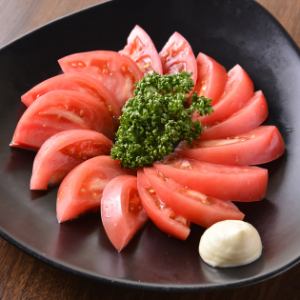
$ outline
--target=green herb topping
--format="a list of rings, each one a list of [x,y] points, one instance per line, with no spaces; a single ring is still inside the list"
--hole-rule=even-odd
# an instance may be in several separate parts
[[[192,119],[193,112],[197,112],[201,115],[212,113],[211,100],[195,93],[191,97],[191,106],[187,104],[188,95],[193,87],[193,82],[189,73],[184,72],[179,74],[169,75],[161,75],[154,73],[147,75],[140,81],[136,85],[133,98],[129,99],[123,108],[122,114],[120,118],[120,124],[116,134],[115,144],[111,150],[111,155],[113,159],[120,160],[123,167],[132,168],[143,167],[163,158],[174,151],[179,142],[184,140],[190,143],[201,134],[202,128],[200,122]]]

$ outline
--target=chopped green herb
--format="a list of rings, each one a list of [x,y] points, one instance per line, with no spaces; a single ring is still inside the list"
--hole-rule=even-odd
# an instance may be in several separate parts
[[[187,105],[188,94],[193,89],[193,82],[189,73],[184,72],[179,74],[169,75],[161,75],[154,73],[145,76],[142,80],[137,83],[133,98],[129,99],[123,108],[123,112],[120,118],[120,124],[116,134],[115,143],[111,151],[111,155],[113,159],[120,160],[123,167],[134,168],[143,167],[163,158],[174,151],[179,142],[184,140],[190,143],[200,135],[202,128],[199,121],[192,121],[192,114],[197,111],[201,115],[212,113],[211,100],[202,96],[198,96],[194,93],[191,98],[191,106]]]

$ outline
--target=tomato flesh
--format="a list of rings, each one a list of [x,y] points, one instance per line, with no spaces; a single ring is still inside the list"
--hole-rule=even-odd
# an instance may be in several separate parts
[[[285,144],[281,135],[276,126],[261,126],[244,134],[242,134],[237,136],[229,137],[225,139],[220,139],[203,141],[199,140],[194,143],[194,148],[187,148],[181,152],[181,155],[203,161],[221,164],[236,165],[255,165],[267,163],[280,157],[285,152]]]
[[[200,139],[203,140],[217,139],[224,138],[241,134],[245,133],[256,128],[263,123],[266,119],[268,115],[268,106],[265,97],[261,91],[257,91],[254,95],[245,106],[230,117],[222,122],[210,127],[206,127],[201,135]]]
[[[216,104],[219,99],[223,93],[227,79],[227,73],[224,67],[215,60],[207,55],[203,53],[199,53],[197,57],[197,74],[198,72],[197,81],[195,87],[195,92],[200,96],[204,96],[208,98],[212,99],[212,104]]]
[[[56,90],[64,90],[79,91],[83,93],[87,93],[92,96],[96,97],[106,105],[109,111],[115,116],[120,116],[120,111],[119,106],[114,96],[111,92],[107,90],[103,84],[93,77],[86,74],[59,74],[44,81],[38,84],[21,96],[21,100],[26,106],[30,106],[36,99],[45,94],[51,91]]]
[[[194,223],[204,227],[208,227],[217,222],[222,220],[233,219],[241,220],[244,218],[244,214],[230,201],[225,201],[209,196],[203,194],[199,192],[186,187],[177,183],[171,179],[165,176],[154,168],[144,168],[144,172],[155,191],[161,199],[176,212]]]
[[[142,78],[142,74],[138,67],[130,58],[113,51],[91,51],[89,52],[75,53],[59,59],[59,64],[64,73],[82,72],[83,73],[88,74],[96,78],[114,95],[118,102],[119,108],[121,108],[128,99],[132,97],[135,84],[138,81]]]
[[[139,195],[141,199],[143,207],[145,210],[148,216],[157,227],[162,231],[169,235],[182,240],[186,240],[190,233],[189,222],[187,219],[179,215],[175,214],[174,210],[168,206],[160,199],[155,191],[152,187],[142,170],[138,170],[137,184]]]
[[[48,185],[54,185],[60,182],[64,178],[66,174],[83,161],[93,157],[105,154],[109,154],[112,142],[102,134],[91,130],[73,129],[75,130],[68,130],[60,132],[51,137],[42,145],[34,159],[32,174],[30,184],[30,190],[46,190]]]
[[[192,49],[190,45],[186,39],[182,35],[177,32],[175,32],[169,39],[159,54],[161,59],[164,74],[174,74],[182,72],[187,72],[192,74],[192,78],[195,84],[197,79],[197,65],[195,57]]]
[[[140,26],[136,25],[133,29],[129,35],[127,39],[127,44],[123,50],[119,51],[121,54],[129,56],[136,63],[143,74],[146,74],[153,71],[157,73],[162,74],[162,66],[160,58],[156,49],[153,42],[150,37]]]
[[[101,201],[101,217],[104,228],[108,237],[113,245],[117,250],[119,252],[128,244],[137,232],[147,220],[147,216],[143,208],[137,189],[137,180],[135,176],[125,175],[114,177],[105,187]]]
[[[91,129],[101,132],[112,139],[114,127],[112,118],[104,104],[94,97],[77,91],[56,90],[56,91],[49,92],[40,97],[29,106],[22,116],[18,123],[10,146],[36,150],[51,136],[61,131],[71,129]]]
[[[264,198],[266,192],[268,180],[268,171],[265,169],[257,167],[241,166],[231,166],[215,164],[199,161],[182,157],[171,160],[165,163],[155,163],[154,166],[158,171],[182,185],[185,186],[209,196],[218,198],[223,200],[242,201],[247,202],[260,200]]]
[[[57,197],[56,210],[58,222],[61,223],[78,217],[83,214],[99,208],[103,190],[107,183],[113,178],[119,175],[131,174],[131,172],[121,167],[119,162],[110,158],[109,156],[97,156],[83,162],[73,169],[63,180],[59,188]]]
[[[206,116],[200,118],[201,123],[205,125],[212,125],[221,122],[229,117],[244,106],[250,99],[254,93],[254,87],[252,81],[248,75],[241,66],[237,65],[228,72],[228,79],[226,83],[224,92],[219,100],[213,107],[213,111],[210,115]]]

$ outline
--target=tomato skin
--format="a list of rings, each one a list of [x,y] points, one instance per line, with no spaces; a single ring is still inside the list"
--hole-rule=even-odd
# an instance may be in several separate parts
[[[246,202],[258,201],[264,198],[267,189],[268,179],[268,170],[259,167],[239,166],[231,166],[215,164],[204,162],[182,157],[173,160],[166,163],[155,163],[154,166],[158,171],[182,185],[185,186],[209,196],[218,198],[224,200],[228,200]]]
[[[208,227],[221,220],[232,219],[242,220],[244,218],[244,214],[230,201],[225,201],[211,197],[185,187],[177,183],[171,179],[165,176],[154,168],[144,168],[144,172],[156,192],[161,199],[175,211],[173,212],[180,214],[192,222],[204,227]]]
[[[162,231],[169,235],[182,240],[186,240],[190,233],[189,222],[184,218],[175,214],[173,210],[170,208],[160,199],[158,197],[142,170],[139,170],[137,177],[137,186],[140,198],[141,198],[142,204],[148,216],[157,227]]]
[[[197,74],[198,72],[197,81],[195,87],[195,92],[200,96],[204,96],[208,98],[212,99],[212,104],[216,103],[224,92],[225,86],[227,79],[227,73],[224,67],[215,60],[207,55],[203,53],[199,53],[196,60],[197,62]]]
[[[30,184],[30,190],[46,190],[49,184],[54,185],[60,182],[66,174],[83,161],[96,156],[107,154],[109,154],[112,143],[113,142],[102,134],[98,132],[90,130],[75,129],[73,130],[68,130],[57,133],[44,142],[34,159],[32,174]]]
[[[200,138],[202,140],[206,140],[224,138],[241,134],[245,133],[256,128],[264,122],[268,116],[268,106],[265,98],[262,91],[257,91],[254,95],[245,106],[238,111],[230,117],[222,122],[210,127],[205,128]]]
[[[127,39],[127,44],[122,51],[118,52],[122,54],[130,57],[138,66],[143,74],[146,74],[153,71],[159,74],[162,74],[162,66],[160,58],[158,53],[155,47],[153,42],[150,37],[140,26],[136,25],[130,33]]]
[[[181,152],[181,155],[203,161],[220,164],[237,165],[255,165],[267,163],[274,160],[284,154],[285,146],[282,136],[276,126],[261,126],[244,134],[233,137],[222,139],[203,141],[196,142],[195,148],[187,148]]]
[[[228,79],[226,83],[224,92],[219,100],[213,107],[214,111],[210,115],[199,118],[203,125],[212,125],[218,122],[221,122],[229,117],[244,106],[250,99],[254,93],[254,89],[253,82],[245,71],[241,66],[237,65],[228,72]]]
[[[105,187],[101,201],[101,217],[104,228],[108,237],[113,245],[117,250],[119,252],[125,247],[137,232],[144,224],[147,220],[147,216],[142,206],[140,198],[137,191],[137,180],[135,176],[125,175],[114,177]]]
[[[111,157],[102,155],[87,160],[83,162],[76,167],[65,177],[60,185],[58,192],[56,206],[56,211],[58,222],[61,223],[78,217],[83,214],[99,208],[103,190],[107,183],[113,178],[119,175],[131,174],[130,170],[122,169],[119,162],[110,158]]]
[[[197,65],[195,56],[191,47],[187,40],[183,36],[177,32],[174,32],[169,39],[162,49],[159,54],[161,59],[164,74],[173,74],[181,72],[188,72],[192,74],[192,78],[195,84],[197,80]]]
[[[45,94],[51,91],[56,90],[67,90],[78,91],[89,94],[92,96],[96,97],[106,105],[108,109],[113,115],[118,116],[120,115],[120,109],[116,99],[113,94],[104,87],[102,83],[98,80],[86,74],[59,74],[44,81],[38,84],[21,96],[21,100],[26,106],[30,106],[36,99]]]
[[[20,119],[15,130],[10,146],[28,149],[36,150],[51,136],[61,131],[71,129],[92,129],[103,133],[111,138],[113,135],[113,122],[112,118],[104,104],[94,97],[75,91],[58,90],[47,93],[36,100],[33,104],[29,106]]]
[[[142,73],[134,62],[128,57],[113,51],[100,51],[92,51],[72,54],[64,57],[58,60],[60,66],[64,73],[70,73],[79,72],[86,73],[100,80],[105,87],[114,95],[118,102],[120,109],[133,94],[134,84],[142,78]]]

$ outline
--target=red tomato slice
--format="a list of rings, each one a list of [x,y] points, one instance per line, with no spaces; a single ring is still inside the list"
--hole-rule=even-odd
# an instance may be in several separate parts
[[[59,64],[64,73],[75,72],[83,72],[91,75],[100,80],[103,85],[112,93],[113,93],[118,102],[120,108],[122,107],[127,100],[132,97],[135,84],[138,81],[142,78],[142,73],[134,62],[128,57],[113,51],[92,51],[86,52],[72,54],[58,60]]]
[[[59,223],[73,219],[92,210],[99,208],[103,190],[107,183],[113,178],[119,175],[129,174],[129,170],[122,169],[119,162],[110,158],[109,156],[98,156],[83,162],[73,169],[63,180],[59,188],[58,193],[56,206],[57,218]]]
[[[212,99],[212,104],[216,103],[224,92],[225,86],[227,79],[227,73],[224,67],[215,60],[207,55],[203,53],[199,53],[197,57],[197,69],[198,73],[197,80],[195,87],[195,92],[200,96],[204,96],[208,98]]]
[[[224,139],[211,140],[205,141],[197,141],[195,144],[195,148],[187,148],[181,152],[182,156],[193,158],[198,160],[221,164],[236,165],[252,165],[263,164],[274,160],[281,156],[284,153],[285,145],[282,137],[276,126],[261,126],[247,133]]]
[[[104,104],[94,97],[77,91],[56,90],[48,93],[40,97],[29,106],[22,116],[18,123],[10,146],[22,148],[37,149],[51,136],[61,131],[71,129],[92,129],[103,133],[109,137],[113,137],[113,123],[112,118]]]
[[[228,72],[228,79],[226,83],[224,92],[219,100],[213,107],[214,111],[210,115],[206,116],[200,118],[201,123],[205,125],[212,125],[216,123],[220,122],[228,118],[234,113],[243,107],[250,99],[254,93],[254,87],[252,81],[248,75],[241,66],[237,65]]]
[[[208,227],[219,221],[230,219],[242,220],[244,218],[244,214],[230,201],[224,201],[213,197],[207,196],[199,192],[186,187],[177,183],[171,179],[166,177],[154,168],[144,168],[144,172],[152,186],[160,198],[177,213],[180,214],[192,222],[204,227]]]
[[[149,35],[139,26],[137,24],[130,33],[127,39],[127,44],[123,50],[119,51],[121,54],[129,56],[138,66],[143,73],[146,74],[153,71],[162,74],[162,66],[161,61],[155,46]]]
[[[104,154],[109,154],[112,144],[112,142],[102,134],[91,130],[76,129],[72,130],[67,130],[58,133],[46,140],[39,150],[34,160],[32,174],[30,184],[30,190],[47,190],[48,184],[53,185],[59,183],[69,171],[82,162],[90,158]]]
[[[266,119],[268,115],[268,106],[265,98],[262,91],[257,91],[254,95],[245,106],[230,117],[222,122],[210,127],[205,128],[200,138],[202,140],[206,140],[224,138],[231,136],[242,134],[256,128],[263,123]]]
[[[39,97],[51,91],[56,90],[70,90],[83,92],[99,98],[107,107],[110,112],[114,115],[119,116],[120,114],[120,110],[119,105],[113,94],[106,89],[99,81],[93,77],[86,74],[79,74],[61,74],[50,78],[38,84],[21,96],[22,101],[27,107]]]
[[[137,180],[135,176],[125,175],[118,176],[109,182],[104,189],[101,201],[101,217],[103,225],[108,237],[115,248],[120,252],[129,242],[147,220],[147,216],[143,208],[137,189]]]
[[[195,56],[191,47],[187,40],[180,34],[176,31],[169,39],[159,54],[161,59],[164,74],[173,74],[181,72],[188,72],[192,74],[192,78],[195,84],[197,79],[197,65],[196,61]]]
[[[185,158],[180,158],[168,161],[166,164],[159,163],[154,164],[155,168],[168,177],[182,185],[210,196],[224,200],[241,201],[257,201],[263,199],[266,192],[268,180],[268,171],[262,168],[245,166],[231,166],[214,164]]]
[[[137,184],[139,195],[141,199],[143,207],[145,210],[148,216],[159,229],[169,235],[182,240],[186,240],[190,233],[189,222],[187,219],[177,214],[158,197],[157,194],[150,184],[148,179],[145,175],[142,170],[138,170]]]

